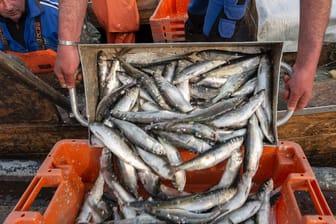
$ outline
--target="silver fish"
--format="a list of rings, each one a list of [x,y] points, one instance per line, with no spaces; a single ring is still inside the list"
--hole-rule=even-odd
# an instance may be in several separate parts
[[[228,79],[229,78],[223,77],[213,77],[209,76],[200,80],[193,84],[195,85],[199,85],[209,87],[215,88],[219,88],[223,86]]]
[[[258,108],[256,112],[258,119],[260,123],[261,129],[265,137],[271,144],[275,144],[275,139],[274,132],[272,129],[273,112],[272,111],[272,98],[273,96],[271,84],[272,79],[272,68],[271,63],[268,57],[266,55],[261,58],[261,59],[258,70],[258,76],[257,85],[255,90],[256,92],[264,89],[265,91],[265,99],[261,106],[261,108]]]
[[[157,196],[160,191],[160,177],[153,172],[149,170],[138,170],[138,176],[140,181],[146,192],[153,196]]]
[[[103,96],[103,91],[105,87],[105,81],[107,76],[109,72],[110,64],[110,62],[106,53],[102,50],[100,50],[97,54],[98,73],[99,91],[100,98],[104,97]]]
[[[190,87],[188,80],[187,80],[185,81],[184,81],[178,84],[176,84],[176,87],[182,95],[187,102],[190,102],[191,98]]]
[[[220,87],[219,94],[211,101],[214,103],[219,101],[220,99],[229,97],[230,96],[241,86],[254,75],[258,67],[259,62],[261,57],[257,56],[255,57],[249,58],[238,63],[228,65],[228,69],[233,69],[235,74],[234,74],[228,78],[228,79],[221,88]]]
[[[112,160],[112,154],[109,149],[108,149],[104,147],[102,151],[102,156],[101,154],[100,162],[101,172],[104,178],[106,184],[112,191],[116,197],[118,201],[119,206],[122,211],[124,216],[127,218],[134,218],[136,215],[136,211],[133,209],[126,206],[124,205],[129,202],[135,201],[135,199],[130,193],[126,191],[120,183],[119,183],[114,171]]]
[[[190,111],[194,109],[193,108],[190,103],[186,100],[182,94],[176,86],[172,84],[164,78],[162,76],[157,70],[153,75],[158,87],[166,102],[172,107],[177,109],[178,111],[185,112],[185,113]]]
[[[138,169],[145,170],[151,169],[139,158],[139,157],[136,153],[129,148],[129,147],[120,136],[120,135],[116,133],[113,129],[107,127],[100,123],[93,123],[89,125],[89,127],[90,131],[102,142],[103,142],[106,147],[119,158],[132,165]]]
[[[136,169],[131,165],[127,163],[122,160],[117,158],[116,160],[117,160],[118,169],[120,173],[120,178],[121,182],[126,189],[136,198],[138,198],[138,181]]]
[[[106,77],[104,81],[103,96],[107,95],[112,91],[118,87],[119,87],[120,83],[117,77],[118,70],[120,70],[120,62],[117,60],[113,60],[111,64],[111,69],[110,67],[109,72]]]
[[[146,90],[153,99],[156,102],[164,109],[165,109],[169,110],[170,108],[166,103],[163,98],[158,88],[155,83],[155,81],[149,75],[142,71],[134,67],[121,58],[117,58],[119,59],[122,65],[128,73],[130,75],[135,78],[140,85]]]
[[[89,223],[92,217],[92,210],[90,204],[96,204],[102,199],[104,187],[105,182],[102,174],[99,174],[97,178],[96,179],[94,184],[90,190],[87,194],[83,204],[80,212],[76,219],[76,222],[83,223]]]
[[[242,128],[240,129],[235,130],[217,129],[215,131],[215,137],[216,141],[221,142],[225,142],[232,138],[241,136],[245,136],[247,132],[246,128]]]
[[[262,134],[258,124],[258,121],[255,114],[253,114],[249,120],[248,129],[246,140],[245,144],[244,169],[247,172],[253,177],[257,171],[257,170],[259,166],[259,161],[263,151],[263,149]]]
[[[267,180],[261,185],[261,189],[259,193],[258,191],[258,196],[262,203],[260,208],[256,215],[256,219],[257,223],[260,223],[267,224],[271,223],[271,219],[270,214],[271,216],[271,210],[270,199],[271,193],[274,187],[274,184],[272,179],[271,178]]]
[[[130,84],[124,85],[112,91],[107,95],[106,95],[100,100],[96,110],[96,120],[98,121],[102,121],[103,119],[103,118],[107,116],[112,105],[116,103],[118,101],[119,97],[126,93],[126,89],[133,87],[136,83],[128,83]]]
[[[146,102],[141,102],[140,104],[140,109],[143,111],[159,111],[160,109],[160,107],[155,103],[148,101],[144,101]],[[141,99],[139,100],[141,101]]]
[[[205,60],[207,61],[203,61],[197,62],[183,69],[181,72],[177,73],[174,79],[173,84],[176,84],[186,80],[192,79],[191,78],[200,76],[205,73],[218,67],[226,63],[226,61],[222,60]]]
[[[236,180],[238,178],[241,165],[243,161],[243,154],[241,148],[234,150],[231,155],[227,162],[225,169],[221,178],[218,184],[211,189],[215,189],[222,188],[227,188],[232,187],[232,186]]]
[[[217,103],[209,105],[210,106],[201,109],[195,110],[188,114],[183,117],[179,117],[178,122],[183,122],[192,121],[196,122],[207,121],[212,119],[234,109],[245,100],[245,97],[234,97],[228,99],[222,100]]]
[[[190,53],[183,53],[179,54],[166,52],[151,52],[145,51],[147,52],[139,52],[133,53],[131,52],[128,54],[126,59],[128,63],[135,67],[140,68],[144,68],[167,64],[180,60],[187,58]]]
[[[204,100],[210,102],[212,98],[216,96],[217,95],[219,91],[217,88],[213,88],[205,86],[197,85],[192,85],[190,89],[190,93],[191,97],[197,100],[202,99],[200,100]]]
[[[142,129],[138,126],[130,122],[117,119],[110,117],[109,120],[113,122],[121,131],[127,138],[129,141],[145,150],[158,155],[166,155],[166,151],[164,147],[154,138],[148,134]]]
[[[217,96],[212,99],[212,102],[215,103],[222,99],[228,98],[232,96],[232,94],[236,91],[245,83],[252,78],[255,74],[255,70],[250,70],[248,71],[231,77],[219,88],[219,92]]]
[[[258,77],[256,89],[255,91],[258,92],[258,91],[265,90],[265,99],[262,105],[266,113],[268,121],[272,121],[272,96],[273,96],[271,84],[272,79],[272,68],[271,63],[267,56],[266,55],[262,57],[261,58],[258,69]]]
[[[178,123],[163,122],[159,123],[155,123],[151,125],[146,126],[144,130],[152,130],[150,129],[157,130],[162,130],[172,132],[190,134],[194,135],[196,137],[203,139],[207,139],[213,141],[217,140],[216,139],[216,131],[212,128],[204,124],[198,123]]]
[[[172,82],[174,78],[175,72],[177,68],[178,64],[178,61],[173,61],[165,65],[163,72],[163,76],[168,82],[172,83]]]
[[[219,220],[220,220],[228,214],[233,211],[241,207],[246,201],[250,192],[252,185],[252,177],[247,173],[243,173],[240,178],[237,188],[237,193],[227,202],[219,206],[219,210],[218,215],[211,223],[215,223]]]
[[[249,54],[244,53],[236,51],[225,50],[215,49],[204,49],[206,50],[201,50],[196,52],[195,55],[199,57],[200,57],[201,60],[222,60],[229,61],[235,58],[238,58],[249,55]]]
[[[170,166],[167,160],[164,159],[164,157],[156,155],[152,153],[148,152],[137,146],[135,146],[136,149],[139,155],[143,160],[144,162],[150,166],[153,171],[161,177],[165,178],[163,179],[173,180],[173,176],[171,173]]]
[[[140,88],[140,97],[145,100],[149,102],[150,102],[154,103],[158,105],[148,93],[144,88]]]
[[[130,83],[135,83],[136,81],[136,79],[126,74],[126,71],[117,71],[117,77],[120,83],[122,83],[122,85],[126,85]],[[119,69],[122,70],[122,69],[123,68]]]
[[[92,218],[91,222],[96,223],[102,223],[106,220],[112,215],[112,211],[110,205],[106,202],[104,200],[100,200],[98,203],[94,204],[95,203],[90,203],[90,207],[92,212]],[[80,223],[82,222],[78,222],[76,223]]]
[[[248,120],[249,118],[261,104],[263,102],[265,93],[266,92],[262,91],[255,95],[250,98],[249,101],[244,104],[240,106],[235,110],[232,110],[226,113],[225,113],[211,121],[209,121],[209,124],[214,126],[218,128],[228,127],[235,126],[235,125],[240,123],[240,122]]]
[[[184,191],[178,191],[176,188],[172,187],[162,184],[160,184],[160,194],[161,194],[160,198],[170,199],[171,198],[175,198],[183,196],[191,195],[192,194]]]
[[[159,137],[158,139],[165,149],[168,160],[170,164],[170,166],[174,166],[179,165],[183,162],[182,161],[179,151],[171,144]],[[186,175],[184,171],[182,170],[174,173],[174,184],[176,187],[178,191],[182,192],[184,189],[186,182]]]
[[[149,208],[144,210],[146,211],[146,212],[151,214],[159,219],[164,220],[165,220],[169,223],[184,223],[201,224],[209,222],[212,218],[213,216],[213,212],[206,212],[200,213],[188,211],[183,209],[171,208]]]
[[[248,219],[241,223],[244,224],[255,224],[256,223],[253,218],[250,218]]]
[[[242,86],[238,89],[231,95],[232,97],[237,96],[242,96],[249,95],[253,93],[255,89],[257,81],[257,79],[258,78],[254,77],[249,80]]]
[[[258,107],[255,113],[259,122],[260,126],[260,128],[264,137],[272,144],[276,143],[275,142],[275,137],[272,130],[271,126],[271,122],[268,120],[265,108],[261,106],[259,107]]]
[[[161,131],[154,131],[157,135],[173,144],[174,146],[179,147],[197,154],[202,153],[208,150],[212,147],[208,142],[191,135],[179,133],[179,134],[171,132]]]
[[[137,101],[139,94],[139,87],[135,86],[126,91],[125,95],[119,100],[116,103],[113,107],[112,109],[114,110],[125,111],[129,111],[133,108]]]
[[[140,123],[150,123],[167,121],[174,120],[179,118],[181,119],[186,116],[185,114],[181,113],[164,110],[156,111],[148,111],[128,112],[111,110],[111,112],[110,112],[112,116],[121,120],[126,120],[131,122]]]
[[[246,220],[254,216],[258,211],[261,205],[261,201],[259,200],[255,200],[253,201],[249,201],[239,208],[238,208],[227,215],[221,220],[220,219],[220,223],[225,224],[236,224],[241,223]]]
[[[238,149],[242,146],[244,138],[242,137],[237,137],[225,143],[213,147],[194,158],[187,161],[177,166],[172,166],[172,171],[186,170],[189,171],[205,169],[216,165],[221,162],[230,157],[232,152],[237,149]]]
[[[172,198],[165,200],[143,200],[133,201],[129,203],[128,202],[129,206],[134,208],[137,210],[142,210],[145,208],[170,208],[188,210],[186,211],[201,212],[206,211],[219,205],[224,204],[231,200],[237,192],[236,188],[225,189],[227,188],[223,188],[212,191],[208,191],[180,197],[176,198]],[[214,215],[218,212],[217,212],[212,215]]]
[[[104,224],[165,224],[168,222],[160,220],[153,216],[146,213],[142,213],[133,218],[129,218],[121,219],[114,221],[105,221]]]

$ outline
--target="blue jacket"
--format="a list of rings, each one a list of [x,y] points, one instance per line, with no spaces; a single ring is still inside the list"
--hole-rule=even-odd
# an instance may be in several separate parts
[[[244,15],[249,4],[250,0],[245,0],[244,4],[238,4],[238,0],[191,0],[188,6],[188,13],[195,15],[205,15],[204,22],[203,31],[204,35],[208,36],[217,19],[223,11],[224,18],[219,18],[219,22],[217,27],[219,35],[224,38],[231,38],[234,34],[235,29],[236,25],[236,22],[242,19]]]
[[[20,44],[12,38],[8,30],[4,21],[0,20],[0,27],[2,30],[4,35],[8,42],[11,51],[20,52],[24,53],[27,52],[39,50],[39,46],[36,40],[36,33],[35,22],[36,17],[40,16],[41,30],[42,37],[45,43],[45,48],[50,49],[57,50],[58,32],[58,0],[26,0],[26,8],[27,12],[25,24],[24,35],[24,39],[26,44],[26,48]],[[0,50],[6,50],[2,40],[0,40]]]

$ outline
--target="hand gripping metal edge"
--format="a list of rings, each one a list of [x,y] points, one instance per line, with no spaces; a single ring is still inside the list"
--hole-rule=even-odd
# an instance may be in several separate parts
[[[86,127],[88,127],[88,122],[80,113],[78,109],[77,102],[76,92],[75,85],[74,86],[74,87],[69,89],[69,93],[71,106],[72,111],[75,117],[80,124]],[[82,69],[77,69],[74,75],[75,79],[79,73],[81,70]]]
[[[278,120],[277,121],[277,127],[278,127],[284,124],[291,118],[294,113],[294,111],[292,110],[287,110],[286,114],[281,118]],[[281,62],[280,65],[281,68],[286,71],[289,76],[291,76],[293,74],[293,70],[291,66],[284,62]]]

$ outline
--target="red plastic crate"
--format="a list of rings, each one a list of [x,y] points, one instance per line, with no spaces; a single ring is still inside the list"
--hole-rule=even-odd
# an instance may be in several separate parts
[[[150,18],[150,25],[152,33],[153,41],[156,42],[174,42],[185,41],[184,25],[188,17],[187,12],[187,8],[190,0],[160,0],[159,4],[158,4],[156,9],[153,14]]]
[[[17,224],[26,223],[36,224],[41,223],[74,223],[78,212],[84,199],[84,194],[94,182],[99,172],[99,160],[101,148],[89,147],[87,140],[60,140],[53,148],[50,153],[42,164],[36,175],[13,210],[5,220],[5,224],[13,223]],[[265,146],[263,154],[261,158],[258,171],[255,176],[254,181],[254,190],[267,179],[272,177],[276,188],[281,186],[281,195],[275,206],[275,219],[277,224],[331,224],[336,222],[320,189],[316,180],[313,172],[300,146],[293,142],[284,141],[275,146]],[[186,191],[195,192],[204,191],[218,182],[225,167],[225,162],[205,170],[188,172],[187,177]],[[43,215],[38,212],[28,210],[43,187],[56,187],[57,189]],[[302,215],[295,196],[296,191],[303,191],[309,193],[311,200],[315,206],[316,214],[306,215]],[[196,155],[186,151],[181,150],[181,156],[185,161]]]

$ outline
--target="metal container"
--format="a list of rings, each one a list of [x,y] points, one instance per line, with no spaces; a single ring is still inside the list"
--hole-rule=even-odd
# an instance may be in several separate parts
[[[84,82],[86,107],[86,114],[82,116],[77,107],[75,88],[70,90],[70,94],[73,111],[76,117],[82,125],[87,125],[92,122],[96,121],[96,110],[98,103],[98,84],[97,53],[102,50],[112,57],[116,52],[125,51],[124,57],[146,52],[151,53],[166,53],[170,55],[177,54],[183,54],[195,51],[199,51],[208,49],[212,49],[248,53],[258,53],[267,52],[272,62],[272,79],[268,80],[272,88],[272,106],[273,118],[277,118],[277,110],[280,74],[280,68],[283,63],[281,63],[283,46],[282,42],[264,42],[222,43],[213,42],[209,43],[177,43],[131,44],[117,44],[79,45],[79,51]],[[282,119],[280,120],[273,119],[271,126],[276,140],[275,144],[277,144],[278,139],[277,130],[277,126],[284,124],[289,119],[293,113],[292,111],[288,111]],[[287,66],[283,66],[289,73],[291,68]],[[89,132],[89,140],[91,140],[91,136]]]

